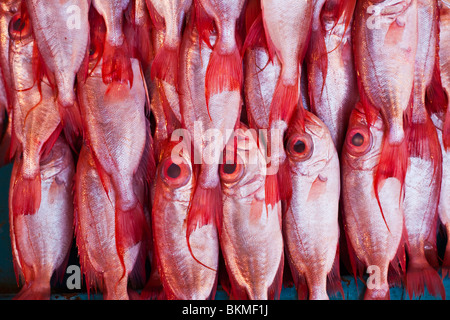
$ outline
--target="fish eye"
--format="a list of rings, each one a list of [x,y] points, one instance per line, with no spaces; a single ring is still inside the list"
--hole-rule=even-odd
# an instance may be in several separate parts
[[[93,43],[92,42],[89,48],[89,56],[90,60],[95,60],[99,57],[100,53],[100,49],[99,46]]]
[[[238,181],[242,176],[244,172],[244,167],[243,163],[241,159],[238,155],[234,155],[229,154],[228,157],[224,157],[224,159],[223,163],[220,167],[220,176],[221,178],[224,183],[232,183]],[[230,159],[234,159],[231,163]]]
[[[311,136],[306,133],[301,134],[295,134],[289,138],[287,143],[285,147],[288,155],[292,160],[297,161],[304,161],[310,158],[313,152],[313,142]]]
[[[348,152],[356,156],[360,156],[366,153],[370,149],[371,145],[371,136],[369,132],[368,128],[362,128],[364,127],[358,128],[359,127],[349,130],[347,135],[346,142]]]
[[[187,184],[191,176],[191,171],[190,166],[186,163],[182,161],[178,163],[173,162],[171,158],[168,158],[162,161],[161,167],[161,171],[160,173],[163,180],[166,184],[172,187],[179,187],[183,186]]]
[[[32,30],[31,25],[29,19],[25,18],[19,13],[17,13],[11,18],[8,29],[9,35],[11,39],[15,40],[19,40],[27,37],[31,34]]]

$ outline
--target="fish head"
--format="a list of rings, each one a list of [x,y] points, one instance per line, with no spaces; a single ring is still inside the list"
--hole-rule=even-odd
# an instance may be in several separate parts
[[[372,171],[377,166],[381,151],[384,133],[384,123],[380,116],[379,116],[372,125],[369,125],[369,121],[361,104],[358,104],[352,112],[350,117],[342,153],[343,162],[348,166],[356,170],[363,170]]]
[[[248,218],[258,220],[266,210],[265,201],[265,191],[266,161],[262,151],[258,145],[257,135],[255,129],[249,129],[242,125],[235,132],[233,136],[229,141],[224,151],[224,157],[223,162],[220,166],[219,171],[221,181],[223,198],[223,215],[246,219]]]
[[[153,210],[157,212],[166,212],[171,211],[171,216],[174,212],[177,215],[187,216],[190,201],[193,193],[196,180],[193,166],[191,160],[190,147],[183,141],[179,142],[168,142],[164,145],[156,172],[154,192],[154,199]]]

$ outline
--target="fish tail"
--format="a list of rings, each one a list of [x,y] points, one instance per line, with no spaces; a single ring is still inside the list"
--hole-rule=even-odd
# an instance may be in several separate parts
[[[245,24],[246,34],[244,43],[241,54],[243,55],[249,47],[250,48],[257,47],[268,48],[267,42],[266,40],[261,7],[260,0],[252,0],[248,2],[248,4],[245,13]]]
[[[272,208],[281,200],[279,185],[278,187],[278,178],[277,174],[273,174],[271,175],[267,175],[265,179],[265,197],[266,211],[269,212],[269,207],[268,209],[269,204]]]
[[[408,294],[411,300],[415,296],[422,296],[425,292],[425,287],[432,296],[436,297],[439,295],[445,301],[445,289],[441,278],[438,272],[433,268],[429,265],[423,266],[425,265],[414,264],[408,266],[408,270],[406,274],[405,286],[407,290]]]
[[[410,156],[432,161],[434,169],[433,173],[436,181],[441,181],[442,171],[442,153],[437,131],[430,117],[427,115],[426,121],[423,123],[411,123],[409,126],[408,145]],[[438,192],[434,196],[437,206],[440,191],[440,187],[434,189]]]
[[[196,23],[190,24],[190,28],[196,27],[199,35],[199,46],[201,51],[202,43],[205,43],[212,51],[213,47],[210,41],[210,36],[214,28],[214,22],[212,18],[208,15],[199,0],[193,0],[192,20]]]
[[[178,88],[178,74],[179,58],[180,46],[171,47],[165,43],[158,51],[153,61],[151,69],[151,78],[153,79],[157,78],[166,82]]]
[[[50,153],[54,145],[59,137],[61,132],[62,132],[62,127],[61,123],[60,123],[55,130],[47,140],[44,144],[41,150],[41,159],[45,159]]]
[[[379,163],[376,170],[374,180],[374,186],[375,194],[382,216],[387,228],[389,229],[384,214],[379,195],[380,184],[385,180],[392,177],[398,179],[401,184],[401,190],[404,191],[405,178],[408,165],[408,160],[409,156],[407,139],[405,137],[400,144],[391,144],[385,136],[382,147]],[[399,201],[402,199],[402,193],[401,191]]]
[[[35,214],[38,210],[40,206],[41,198],[41,182],[40,173],[36,174],[33,178],[28,178],[23,176],[23,173],[19,173],[14,185],[13,191],[12,202],[12,208],[14,216],[25,215],[30,215]]]
[[[107,85],[114,82],[125,83],[129,82],[130,88],[133,86],[133,72],[129,55],[129,49],[126,39],[121,46],[114,46],[110,44],[106,41],[104,45],[103,55],[102,74],[103,82]]]
[[[83,134],[83,129],[81,113],[78,107],[77,102],[69,107],[59,106],[59,109],[64,135],[70,147],[76,152],[79,150],[79,143],[81,142]]]
[[[215,46],[211,54],[208,66],[207,67],[205,79],[205,93],[209,117],[211,118],[209,111],[209,100],[211,96],[226,91],[236,91],[240,90],[243,80],[243,72],[241,56],[237,45],[232,52],[224,54],[220,52],[220,40]]]
[[[295,111],[299,101],[299,91],[298,80],[292,85],[286,85],[281,76],[278,81],[276,86],[271,104],[270,117],[270,124],[277,120],[282,120],[289,125],[289,123],[294,112]],[[304,111],[303,107],[298,108],[298,115],[302,130],[304,131],[305,127],[304,120]]]
[[[124,258],[127,250],[134,245],[145,239],[148,232],[148,228],[142,205],[138,201],[133,209],[123,209],[119,200],[116,200],[115,219],[116,246],[123,269],[122,279],[125,277],[127,272],[132,271],[126,269],[125,261]]]
[[[222,196],[220,183],[216,188],[205,188],[199,185],[196,188],[192,197],[187,218],[186,239],[191,256],[199,263],[209,269],[213,270],[212,268],[205,265],[194,257],[190,243],[190,236],[196,229],[209,224],[216,224],[220,233],[222,208]]]
[[[292,185],[290,168],[289,161],[284,161],[280,166],[277,175],[280,197],[281,200],[286,202],[286,208],[290,208],[290,201],[292,197]]]

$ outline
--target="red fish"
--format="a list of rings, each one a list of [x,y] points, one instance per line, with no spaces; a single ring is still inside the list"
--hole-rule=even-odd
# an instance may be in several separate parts
[[[131,0],[91,0],[94,7],[103,18],[106,24],[106,39],[102,45],[102,49],[104,62],[102,66],[102,77],[105,84],[109,84],[113,82],[125,83],[128,82],[132,87],[133,77],[133,72],[129,55],[130,51],[129,45],[125,38],[124,31],[124,12],[127,8]]]
[[[74,88],[77,73],[80,69],[87,53],[89,38],[89,24],[88,17],[90,5],[90,0],[65,0],[57,1],[50,7],[46,1],[38,0],[25,0],[39,51],[39,57],[43,62],[41,71],[47,75],[51,84],[56,86],[56,93],[65,132],[70,144],[77,148],[77,140],[81,135],[81,121]]]
[[[128,84],[115,82],[108,85],[103,82],[102,73],[102,67],[105,60],[101,53],[102,44],[93,42],[90,59],[88,77],[79,82],[77,89],[85,131],[85,138],[91,150],[97,166],[97,170],[102,180],[109,179],[114,189],[114,206],[116,214],[116,239],[120,259],[124,258],[127,249],[142,240],[145,236],[141,227],[145,220],[142,201],[139,200],[133,188],[135,175],[142,160],[147,137],[147,132],[145,111],[146,95],[143,78],[138,60],[132,59],[132,65],[133,79],[131,88]],[[98,26],[92,27],[91,39],[104,40],[104,26],[101,22]],[[111,191],[105,186],[107,193]]]
[[[367,0],[357,2],[354,18],[354,50],[356,70],[358,75],[359,91],[364,108],[368,109],[373,108],[380,111],[386,124],[387,133],[384,141],[380,160],[375,177],[375,191],[378,195],[378,188],[385,179],[391,177],[397,177],[403,187],[407,167],[408,151],[404,120],[405,112],[411,104],[415,74],[415,63],[418,40],[418,14],[417,1],[407,0],[402,1],[392,0],[379,1],[375,3]],[[366,116],[376,115],[376,112],[366,111]],[[372,120],[368,118],[370,124]]]
[[[345,138],[347,123],[351,112],[358,99],[358,92],[352,47],[351,26],[353,19],[353,13],[356,1],[340,0],[328,0],[324,4],[322,0],[315,3],[313,26],[310,43],[306,59],[309,84],[308,88],[312,112],[318,116],[328,127],[338,151],[340,151]]]
[[[17,277],[22,279],[24,284],[21,290],[14,298],[20,300],[49,300],[51,292],[50,280],[56,270],[61,278],[65,272],[65,267],[71,247],[73,238],[73,177],[76,172],[71,150],[63,138],[59,138],[47,156],[42,158],[40,162],[40,176],[42,200],[38,211],[32,215],[26,215],[14,211],[13,199],[10,192],[10,231],[14,263]],[[24,159],[16,156],[11,177],[11,189],[20,177],[20,169],[23,165]]]
[[[193,164],[201,165],[187,221],[187,240],[192,231],[197,227],[206,224],[214,223],[222,207],[219,172],[218,168],[222,157],[222,152],[239,120],[242,101],[240,86],[223,87],[220,92],[210,91],[210,95],[205,95],[205,90],[208,90],[208,78],[213,77],[214,81],[223,81],[229,84],[233,81],[226,72],[208,76],[213,54],[218,59],[233,59],[237,49],[235,38],[235,26],[241,0],[238,6],[233,2],[228,3],[222,7],[216,7],[217,3],[210,2],[208,9],[215,13],[215,19],[219,19],[219,10],[226,10],[226,8],[233,7],[225,22],[217,20],[217,24],[226,24],[225,28],[219,29],[228,34],[225,39],[221,39],[221,32],[217,36],[211,33],[207,41],[213,45],[213,50],[205,46],[205,42],[191,19],[184,35],[181,48],[180,69],[180,106],[183,127],[188,130],[194,150]],[[222,46],[227,46],[232,55],[221,56],[224,52]],[[241,67],[240,57],[238,66]]]
[[[77,166],[77,171],[75,179],[75,226],[77,247],[79,251],[81,268],[86,278],[88,294],[92,288],[99,287],[105,300],[129,300],[128,280],[133,285],[142,284],[144,276],[144,260],[147,250],[146,241],[143,239],[126,248],[123,252],[119,254],[120,249],[117,244],[117,234],[115,226],[115,218],[116,204],[110,199],[115,199],[115,190],[109,177],[102,177],[98,170],[98,166],[92,153],[85,145],[81,150]],[[144,203],[144,199],[148,196],[145,191],[145,185],[142,180],[145,176],[145,161],[143,161],[137,174],[133,190],[137,193],[138,198]],[[144,230],[149,227],[145,224],[139,226]],[[134,219],[131,215],[128,219]]]
[[[327,285],[327,276],[335,290],[340,287],[338,246],[339,234],[339,225],[338,220],[340,189],[340,173],[339,158],[330,133],[324,123],[311,113],[306,110],[304,120],[305,130],[304,132],[301,119],[295,117],[292,122],[287,132],[286,141],[286,151],[289,163],[289,172],[291,176],[292,186],[291,197],[289,201],[287,210],[283,216],[283,228],[288,260],[299,297],[314,300],[328,300]]]
[[[392,177],[386,179],[379,187],[379,200],[384,212],[384,220],[381,214],[376,194],[375,173],[379,164],[382,145],[386,135],[384,122],[377,110],[372,109],[373,114],[368,116],[362,104],[358,103],[351,115],[346,138],[341,157],[342,177],[342,196],[344,208],[344,224],[346,236],[350,249],[373,276],[373,278],[368,280],[364,299],[390,299],[388,276],[389,265],[399,263],[404,269],[404,249],[403,245],[406,240],[404,233],[403,198],[404,197],[400,181]],[[356,272],[357,263],[353,260],[353,272]]]
[[[439,200],[442,171],[442,157],[441,150],[436,129],[427,112],[426,101],[426,90],[431,85],[434,72],[437,50],[438,29],[437,2],[433,0],[418,1],[418,22],[421,27],[418,30],[418,43],[415,65],[415,75],[413,103],[411,110],[410,123],[408,131],[409,164],[405,179],[405,197],[404,204],[405,226],[408,237],[408,263],[406,277],[406,286],[409,296],[422,295],[426,285],[429,292],[435,295],[440,294],[445,300],[445,290],[439,275],[433,267],[437,267],[436,231],[438,215],[437,208]]]
[[[36,213],[39,209],[41,196],[40,163],[41,155],[46,153],[50,149],[61,131],[59,111],[52,88],[46,78],[37,78],[34,73],[35,63],[35,44],[30,21],[25,14],[17,13],[11,20],[9,30],[11,41],[9,56],[14,93],[11,155],[23,156],[22,165],[17,174],[16,182],[12,191],[12,201],[13,211],[17,214],[27,215]]]
[[[226,155],[224,161],[219,170],[221,179],[223,196],[223,213],[220,219],[219,233],[221,248],[231,284],[230,299],[249,299],[256,300],[279,299],[282,281],[284,262],[284,256],[281,217],[281,201],[273,206],[265,206],[265,181],[266,163],[264,154],[257,144],[255,131],[248,130],[242,124],[226,147]]]
[[[199,227],[190,233],[189,246],[186,240],[186,221],[189,211],[189,207],[196,183],[197,175],[192,164],[192,159],[189,150],[190,146],[184,141],[178,143],[167,141],[163,148],[155,180],[155,191],[152,212],[152,224],[154,239],[154,246],[159,272],[163,286],[166,299],[195,300],[214,299],[218,275],[219,251],[219,241],[216,227],[210,224]]]

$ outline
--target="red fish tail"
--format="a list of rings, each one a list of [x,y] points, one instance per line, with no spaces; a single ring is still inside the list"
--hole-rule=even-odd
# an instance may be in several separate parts
[[[446,151],[449,151],[450,149],[450,108],[448,108],[446,114],[443,126],[443,130],[442,135],[443,145]]]
[[[222,195],[220,183],[216,188],[205,188],[199,185],[198,184],[192,197],[187,218],[186,239],[189,251],[191,255],[198,263],[211,270],[215,270],[208,266],[207,266],[197,259],[193,253],[190,244],[190,236],[197,228],[201,228],[203,226],[212,224],[217,226],[220,235],[221,224],[222,224],[221,218],[222,212]]]
[[[164,43],[159,49],[153,61],[151,69],[151,78],[153,79],[157,78],[166,82],[174,86],[178,89],[178,78],[179,56],[180,46],[172,47]]]
[[[432,121],[428,115],[425,123],[411,123],[409,127],[408,142],[408,147],[410,156],[432,161],[434,169],[433,173],[436,181],[441,181],[442,171],[442,153],[436,129]],[[437,193],[434,197],[437,205],[439,196],[440,188],[436,188]]]
[[[114,82],[124,83],[128,82],[131,88],[133,84],[133,72],[130,57],[128,44],[125,39],[121,46],[114,46],[110,44],[106,41],[104,45],[103,56],[102,72],[103,82],[108,85]]]
[[[214,21],[206,12],[199,0],[194,0],[193,3],[194,8],[192,11],[193,17],[192,15],[192,20],[195,21],[195,24],[190,24],[191,28],[195,26],[198,32],[199,36],[199,46],[201,51],[202,43],[205,43],[212,51],[213,47],[210,41],[210,36],[215,29],[214,25]]]
[[[277,120],[281,120],[285,122],[289,125],[290,121],[295,110],[298,104],[299,98],[299,89],[297,80],[294,85],[286,85],[281,77],[280,78],[277,83],[271,104],[270,117],[270,124]],[[298,108],[298,115],[302,130],[304,131],[305,127],[304,120],[304,108]]]
[[[61,119],[62,126],[64,131],[64,135],[69,145],[74,152],[78,153],[83,136],[83,127],[81,113],[76,102],[73,106],[67,107],[59,106],[59,110]]]
[[[281,198],[280,193],[277,174],[270,174],[272,175],[267,175],[265,181],[265,201],[267,213],[269,210],[269,205],[270,205],[272,209],[276,204],[278,204]]]
[[[435,64],[433,74],[430,85],[427,87],[425,99],[425,105],[429,113],[440,113],[445,112],[448,104],[448,97],[446,93],[441,81],[441,73],[439,63],[439,56],[440,55],[436,54]]]
[[[404,189],[405,178],[408,165],[408,160],[409,156],[407,139],[405,137],[400,144],[393,145],[389,143],[385,135],[382,147],[379,163],[376,170],[374,180],[374,186],[375,194],[382,216],[387,228],[389,230],[382,207],[379,195],[380,183],[391,177],[398,179],[401,184],[401,189],[399,201],[400,202],[402,198],[402,192]]]
[[[22,173],[19,173],[14,185],[13,191],[12,202],[12,208],[14,216],[25,215],[30,215],[35,214],[38,210],[40,206],[41,198],[41,180],[39,172],[34,178],[28,178],[24,177]]]
[[[53,147],[60,135],[62,131],[62,126],[60,123],[55,130],[47,140],[44,144],[41,150],[41,160],[45,159],[50,153]]]
[[[252,0],[248,2],[248,4],[245,13],[245,25],[246,33],[245,40],[243,45],[241,55],[242,53],[242,57],[248,48],[260,47],[268,49],[268,45],[266,39],[263,20],[261,7],[260,0]]]
[[[126,277],[126,272],[132,271],[126,269],[124,258],[127,250],[134,245],[145,239],[145,235],[148,234],[147,225],[142,205],[138,202],[134,208],[125,210],[121,208],[120,200],[116,200],[115,219],[116,244],[119,258],[123,267],[123,273],[122,278]]]
[[[220,51],[220,42],[215,45],[215,47],[211,54],[205,77],[205,93],[208,110],[209,115],[209,100],[211,96],[226,91],[236,91],[240,90],[243,80],[243,73],[242,62],[239,50],[236,45],[234,50],[230,53],[222,54]]]
[[[441,278],[438,272],[429,265],[425,266],[415,265],[409,265],[406,275],[405,285],[409,296],[411,299],[415,296],[422,296],[425,292],[425,287],[432,296],[436,297],[439,295],[445,301],[445,289]]]
[[[327,277],[327,286],[329,289],[331,295],[336,295],[340,293],[342,298],[345,299],[345,297],[342,285],[340,273],[339,244],[336,249],[336,254],[332,269],[331,270],[328,274]]]
[[[277,175],[278,185],[279,189],[280,199],[281,200],[285,202],[285,207],[286,209],[290,207],[290,203],[292,196],[292,191],[291,170],[288,159],[280,165]]]

